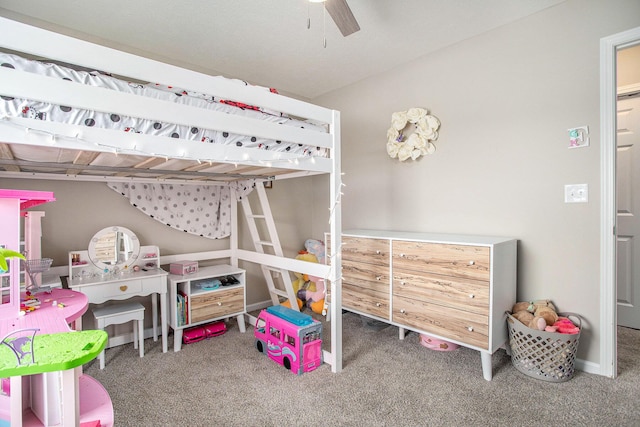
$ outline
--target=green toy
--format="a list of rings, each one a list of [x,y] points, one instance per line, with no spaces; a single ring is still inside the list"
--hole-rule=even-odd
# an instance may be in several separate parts
[[[104,330],[74,331],[50,334],[35,335],[36,329],[15,331],[8,335],[1,341],[0,350],[0,378],[30,375],[71,369],[82,365],[96,358],[106,345],[108,335]],[[18,332],[33,331],[30,336],[12,336]],[[26,363],[22,363],[27,359]]]

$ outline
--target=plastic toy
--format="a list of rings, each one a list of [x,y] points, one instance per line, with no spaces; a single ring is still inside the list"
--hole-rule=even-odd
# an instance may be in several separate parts
[[[298,312],[282,305],[276,305],[261,311],[257,318],[254,333],[256,350],[267,355],[270,359],[299,375],[305,372],[313,371],[322,364],[322,323],[303,313]]]

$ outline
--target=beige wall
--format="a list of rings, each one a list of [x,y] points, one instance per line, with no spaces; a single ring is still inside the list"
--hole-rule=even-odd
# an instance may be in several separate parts
[[[0,189],[25,189],[54,192],[57,201],[29,209],[44,211],[46,215],[43,219],[42,256],[53,258],[53,266],[67,265],[69,251],[86,249],[92,236],[102,228],[112,225],[124,226],[135,232],[142,245],[159,245],[161,255],[180,254],[224,249],[229,247],[229,239],[212,240],[178,231],[150,218],[129,204],[128,200],[112,190],[104,183],[48,180],[14,179],[0,178]],[[309,208],[312,204],[311,177],[292,180],[275,182],[272,189],[267,190],[284,252],[292,258],[303,246],[305,240],[312,237],[311,213]],[[247,303],[252,304],[268,300],[269,296],[259,269],[246,263],[241,266],[247,269]],[[253,250],[252,242],[244,228],[245,220],[241,217],[240,247]]]
[[[518,300],[551,298],[560,310],[580,313],[586,320],[581,338],[579,358],[599,364],[600,303],[599,286],[600,238],[599,39],[640,25],[640,2],[633,0],[569,0],[564,3],[322,97],[313,101],[341,110],[344,183],[343,227],[422,231],[509,236],[518,238]],[[384,146],[392,112],[425,106],[443,122],[435,154],[417,161],[401,163],[388,157]],[[564,204],[564,184],[585,183],[589,185],[589,202],[585,204]],[[569,150],[568,128],[589,125],[591,147]]]
[[[617,82],[618,86],[625,86],[640,83],[640,44],[619,50],[617,57]]]

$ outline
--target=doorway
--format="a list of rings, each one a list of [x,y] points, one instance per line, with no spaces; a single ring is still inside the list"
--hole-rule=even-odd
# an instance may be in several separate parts
[[[601,65],[600,80],[601,108],[601,190],[602,194],[601,203],[601,287],[600,292],[601,298],[600,370],[602,375],[615,378],[617,374],[617,242],[616,175],[616,133],[617,129],[616,122],[617,108],[616,65],[617,51],[640,44],[640,27],[601,39],[600,48],[600,61]]]
[[[640,199],[635,195],[640,194],[640,176],[637,172],[640,168],[640,43],[634,46],[617,49],[616,64],[617,91],[616,142],[617,147],[616,162],[616,232],[617,246],[616,250],[617,268],[616,292],[617,297],[617,325],[640,330]]]

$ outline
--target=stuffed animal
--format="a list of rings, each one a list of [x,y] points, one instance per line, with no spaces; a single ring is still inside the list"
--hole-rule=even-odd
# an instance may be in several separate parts
[[[318,240],[311,239],[307,239],[304,244],[306,251],[316,256],[318,262],[322,264],[326,264],[325,255],[325,246],[323,242]]]
[[[517,302],[512,309],[512,316],[530,328],[542,331],[551,326],[559,319],[554,305],[550,300],[538,300],[531,302]]]
[[[304,291],[303,290],[304,294],[302,299],[306,301],[306,305],[315,313],[324,315],[326,314],[324,300],[325,302],[325,282],[323,278],[315,276],[309,276],[310,281],[316,284],[315,285],[316,290],[315,292],[308,290]]]
[[[316,290],[316,286],[314,282],[310,281],[308,275],[297,272],[295,272],[296,280],[292,282],[293,290],[297,300],[298,308],[302,309],[305,303],[305,298],[301,298],[301,296],[305,296],[305,291],[310,290],[308,291],[315,292]],[[295,259],[300,260],[317,263],[318,261],[315,255],[303,250],[298,253]],[[291,308],[288,299],[281,304]]]
[[[580,332],[580,330],[569,318],[565,317],[558,317],[558,319],[553,325],[545,327],[545,331],[550,332],[556,332],[564,334],[576,334]]]
[[[296,280],[292,283],[299,309],[302,309],[305,305],[310,308],[313,312],[324,315],[326,312],[324,301],[325,301],[325,286],[324,279],[319,277],[295,272]],[[305,250],[301,250],[295,258],[304,261],[325,263],[325,248],[324,243],[318,240],[310,239],[305,240]],[[289,300],[282,302],[282,305],[290,307]]]

